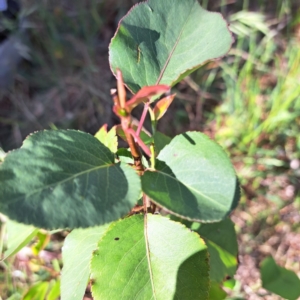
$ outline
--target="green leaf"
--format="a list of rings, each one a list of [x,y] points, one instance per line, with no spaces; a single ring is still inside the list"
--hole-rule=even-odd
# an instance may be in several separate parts
[[[237,285],[237,281],[236,280],[232,278],[233,279],[225,280],[223,283],[223,287],[225,287],[225,288],[233,290],[236,286]]]
[[[172,139],[166,135],[158,131],[156,131],[153,137],[154,139],[155,148],[155,152],[158,154],[162,149],[170,143]]]
[[[120,22],[117,32],[111,42],[109,49],[109,57],[111,68],[115,74],[118,67],[122,72],[124,81],[131,91],[135,93],[143,87],[158,84],[166,84],[172,86],[181,78],[196,69],[209,60],[224,56],[230,49],[232,42],[232,37],[225,21],[220,14],[208,12],[201,7],[197,0],[150,0],[134,6]]]
[[[209,224],[201,224],[200,228],[196,230],[199,234],[205,241],[207,246],[210,257],[210,279],[220,283],[228,276],[233,277],[236,271],[238,263],[237,258],[238,252],[238,248],[237,239],[235,231],[233,222],[228,218],[220,222]]]
[[[29,243],[38,232],[39,230],[35,227],[18,223],[11,220],[7,220],[6,224],[7,234],[7,249],[4,253],[4,255],[3,260],[4,260],[11,256],[15,254]]]
[[[134,164],[134,160],[132,156],[131,152],[129,148],[119,148],[116,154],[117,154],[118,159],[119,161],[124,163],[133,165]],[[142,156],[142,164],[146,167],[150,165],[145,157],[146,156]]]
[[[158,154],[166,145],[170,143],[172,139],[169,137],[158,131],[156,131],[154,135],[155,152]]]
[[[110,131],[107,131],[107,124],[104,124],[95,135],[95,139],[96,138],[108,148],[111,152],[115,153],[117,152],[118,142],[116,132],[116,127],[112,127]]]
[[[215,222],[225,218],[237,205],[240,195],[236,175],[228,157],[221,147],[205,135],[198,132],[188,132],[177,136],[161,151],[157,158],[156,170],[147,170],[142,177],[142,189],[154,202],[179,216],[190,220],[206,222]]]
[[[88,134],[73,130],[59,130],[55,131],[42,131],[28,137],[21,148],[10,153],[6,156],[5,160],[0,166],[0,210],[10,218],[26,224],[32,224],[38,227],[50,229],[70,227],[68,228],[86,227],[105,224],[115,220],[127,214],[139,199],[140,191],[140,178],[133,169],[124,164],[114,164],[114,154],[94,137]]]
[[[60,281],[58,280],[54,281],[53,280],[50,284],[48,294],[46,298],[46,300],[55,300],[59,299],[60,293]],[[63,297],[62,299],[64,299]],[[82,300],[81,298],[80,300]]]
[[[23,299],[24,300],[45,300],[45,297],[49,287],[49,282],[40,282],[31,287],[25,295]]]
[[[63,300],[82,300],[86,289],[90,273],[89,267],[89,263],[92,256],[92,252],[95,250],[100,239],[107,229],[108,225],[104,226],[96,227],[85,229],[74,229],[66,238],[62,249],[63,263],[63,267],[61,277],[61,295]]]
[[[43,232],[39,231],[38,233],[37,231],[36,237],[38,238],[38,242],[37,242],[31,247],[33,254],[37,256],[40,252],[41,251],[46,247],[50,240],[50,234],[47,233],[49,232]]]
[[[219,286],[219,284],[214,281],[211,281],[210,283],[209,300],[221,300],[225,299],[227,295],[225,291]]]
[[[95,251],[91,262],[92,280],[92,293],[95,300],[116,299],[155,299],[159,300],[178,299],[207,299],[209,286],[208,269],[208,258],[205,244],[196,233],[192,232],[181,224],[171,221],[163,216],[147,214],[144,219],[144,215],[136,215],[117,222],[111,225],[106,234],[99,242],[99,249]]]
[[[124,148],[119,148],[116,154],[117,154],[118,161],[119,160],[127,164],[133,164],[134,162],[130,149]]]
[[[300,296],[300,280],[297,275],[293,272],[282,267],[278,266],[272,257],[267,257],[261,264],[261,271],[262,287],[286,299],[293,300],[297,300]]]

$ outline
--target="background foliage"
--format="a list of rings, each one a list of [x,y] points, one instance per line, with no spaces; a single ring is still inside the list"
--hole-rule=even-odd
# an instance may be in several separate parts
[[[231,217],[238,233],[239,247],[239,268],[235,277],[226,283],[232,296],[247,299],[276,299],[275,295],[263,289],[258,267],[265,257],[272,256],[279,265],[294,271],[300,276],[299,188],[300,168],[300,87],[300,2],[290,0],[264,1],[221,1],[200,1],[204,8],[221,12],[228,21],[236,40],[229,54],[223,60],[207,64],[175,87],[177,96],[166,116],[159,124],[159,129],[172,136],[186,130],[200,130],[217,140],[230,154],[243,188],[242,199],[237,209]],[[108,65],[108,45],[119,20],[135,2],[127,0],[45,1],[23,0],[21,28],[14,27],[10,29],[22,44],[22,55],[26,58],[19,66],[9,87],[0,88],[0,146],[6,151],[20,146],[24,138],[31,132],[45,128],[73,128],[87,131],[93,134],[105,123],[112,125],[117,121],[111,113],[110,88],[116,85]],[[61,242],[68,232],[48,235],[40,231],[33,242],[13,259],[0,263],[0,294],[3,299],[19,299],[32,286],[43,291],[51,291],[55,295],[59,281],[61,254]],[[1,249],[4,242],[1,235]]]

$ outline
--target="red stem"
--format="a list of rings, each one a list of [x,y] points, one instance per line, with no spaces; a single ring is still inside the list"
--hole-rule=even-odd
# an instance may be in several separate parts
[[[143,111],[141,117],[136,133],[137,136],[139,136],[141,131],[146,117],[149,107],[150,103],[148,102],[146,103],[145,103]]]
[[[151,157],[151,151],[149,149],[137,134],[132,128],[129,128],[125,130],[132,135],[135,139],[138,144],[146,154],[150,157]]]

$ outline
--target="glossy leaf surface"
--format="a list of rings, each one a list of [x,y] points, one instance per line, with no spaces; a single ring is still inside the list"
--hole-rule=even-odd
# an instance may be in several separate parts
[[[66,238],[62,249],[63,263],[63,267],[61,277],[61,295],[63,300],[82,300],[86,289],[90,273],[90,269],[89,266],[92,253],[97,247],[99,240],[106,231],[108,225],[106,225],[84,229],[74,229]]]
[[[155,171],[146,171],[142,177],[142,190],[159,205],[179,216],[191,220],[207,222],[219,221],[227,216],[236,206],[239,199],[239,188],[234,170],[228,157],[221,147],[205,135],[198,132],[188,132],[177,136],[159,153]]]
[[[94,137],[82,132],[71,130],[42,131],[32,135],[27,138],[20,149],[9,153],[0,167],[0,210],[10,218],[17,221],[48,229],[86,227],[105,224],[115,220],[127,214],[139,199],[140,191],[140,179],[133,169],[126,165],[114,163],[114,154]]]
[[[232,38],[225,21],[220,14],[208,12],[201,7],[197,0],[150,0],[134,6],[120,22],[117,32],[110,44],[109,57],[111,67],[115,75],[117,67],[122,71],[124,82],[134,94],[142,87],[158,84],[174,85],[181,75],[189,73],[207,61],[225,55],[231,47]]]
[[[142,215],[135,215],[112,224],[103,238],[99,242],[99,249],[95,252],[91,263],[92,279],[92,293],[95,300],[116,299],[155,299],[159,300],[178,299],[207,299],[209,286],[208,267],[208,258],[205,244],[197,234],[192,232],[181,224],[169,220],[161,216],[148,214],[147,219]]]

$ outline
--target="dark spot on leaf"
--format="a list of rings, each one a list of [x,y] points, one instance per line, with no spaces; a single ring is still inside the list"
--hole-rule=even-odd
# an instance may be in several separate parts
[[[117,237],[113,240],[117,240],[115,241],[119,240],[119,237]]]
[[[186,138],[188,142],[189,142],[193,145],[195,145],[196,144],[194,140],[185,133],[181,134],[185,137],[183,138]]]

